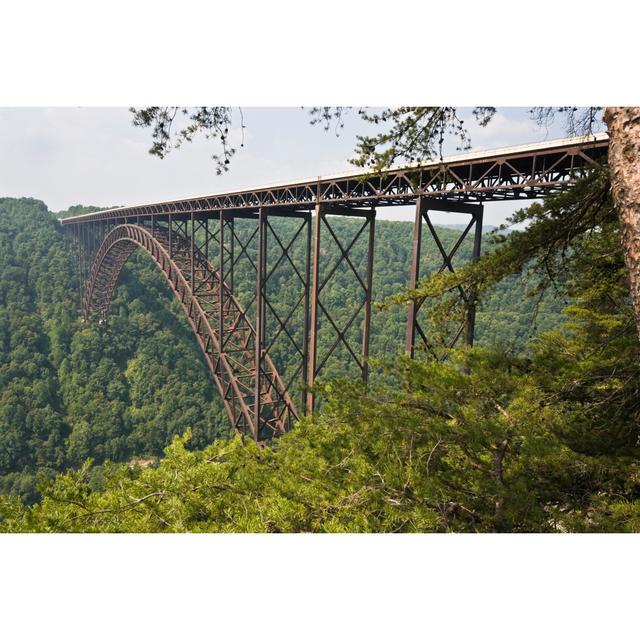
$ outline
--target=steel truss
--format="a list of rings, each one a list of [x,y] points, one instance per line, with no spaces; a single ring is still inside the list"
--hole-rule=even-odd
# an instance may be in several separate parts
[[[264,188],[107,210],[75,217],[84,221],[154,215],[163,216],[172,215],[176,216],[220,210],[256,212],[260,208],[311,208],[319,204],[348,204],[365,208],[408,204],[423,196],[458,202],[525,199],[536,198],[565,189],[583,175],[600,159],[605,157],[609,142],[605,133],[579,139],[569,139],[449,158],[424,164],[420,166],[396,168],[376,175],[354,173]]]
[[[313,386],[341,350],[366,384],[368,377],[376,207],[416,204],[409,288],[415,288],[420,278],[425,233],[432,238],[441,261],[439,269],[453,271],[454,258],[473,230],[473,260],[481,254],[483,201],[536,198],[568,188],[606,154],[608,140],[603,136],[591,139],[559,141],[449,159],[417,167],[399,168],[376,176],[351,174],[260,189],[95,212],[61,220],[77,251],[77,282],[81,295],[82,317],[105,322],[121,269],[135,250],[144,250],[162,272],[182,307],[202,350],[233,427],[242,434],[263,442],[289,429],[300,414],[291,398],[299,395],[301,408],[311,412],[314,406]],[[425,307],[418,302],[409,304],[404,351],[413,357],[420,343],[437,359],[443,359],[462,337],[469,346],[473,343],[475,320],[475,291],[458,287],[457,292],[467,308],[466,317],[443,345],[435,345],[425,329]],[[470,221],[452,248],[446,250],[428,213],[434,210],[471,215]],[[339,317],[325,295],[341,269],[357,283],[358,294],[347,316]],[[351,237],[337,230],[334,216],[353,216],[362,222]],[[330,242],[338,251],[337,263],[329,265],[323,257]],[[354,263],[355,247],[365,246],[365,268]]]
[[[433,239],[442,260],[438,273],[447,270],[454,273],[453,259],[472,229],[474,233],[472,260],[478,259],[481,250],[483,206],[464,203],[451,203],[445,206],[447,211],[470,214],[471,219],[450,250],[446,250],[429,216],[429,209],[442,210],[444,207],[440,201],[433,201],[422,197],[416,202],[411,268],[409,279],[409,289],[415,289],[419,281],[422,252],[422,244],[423,228],[426,224],[428,232]],[[466,345],[472,346],[474,337],[476,309],[476,295],[474,290],[457,286],[457,292],[466,307],[466,317],[450,338],[444,350],[438,351],[419,322],[420,311],[423,305],[423,301],[414,300],[409,303],[405,347],[406,354],[414,358],[417,338],[419,338],[427,351],[438,360],[445,359],[464,333]]]
[[[196,336],[233,426],[241,435],[248,435],[259,441],[265,441],[288,430],[298,415],[285,386],[267,352],[260,344],[259,324],[255,327],[231,291],[221,279],[220,273],[207,258],[206,251],[212,240],[206,222],[172,221],[166,225],[153,221],[149,224],[123,224],[113,227],[105,236],[95,255],[86,285],[83,308],[86,320],[93,317],[105,321],[116,282],[123,266],[136,249],[143,249],[162,272],[184,311],[187,319]],[[259,359],[260,375],[256,374]]]
[[[347,215],[363,217],[363,222],[357,231],[348,242],[341,241],[327,218],[328,214],[345,215],[344,209],[317,205],[315,215],[313,250],[313,282],[311,291],[310,328],[310,349],[308,383],[312,387],[318,376],[338,347],[342,345],[358,368],[363,381],[367,383],[369,370],[368,360],[370,336],[372,289],[375,225],[375,210],[367,211],[349,210]],[[350,272],[358,284],[361,294],[360,298],[348,301],[355,306],[345,324],[339,325],[327,303],[322,303],[321,294],[343,263],[347,265]],[[321,237],[323,227],[328,233],[328,240],[333,241],[339,250],[339,258],[326,274],[321,273]],[[350,252],[366,231],[367,235],[366,272],[362,276],[350,258]],[[318,350],[319,321],[321,316],[325,318],[329,327],[333,330],[333,336],[325,353],[320,356]],[[347,337],[348,332],[360,316],[363,323],[359,355],[355,352]],[[306,401],[307,411],[312,412],[314,405],[314,395],[311,389],[307,392]]]

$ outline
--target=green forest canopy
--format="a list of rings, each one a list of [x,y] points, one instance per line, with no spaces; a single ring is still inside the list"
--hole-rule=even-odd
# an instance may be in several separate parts
[[[75,266],[53,215],[40,201],[5,199],[0,200],[0,341],[0,472],[2,492],[31,501],[39,499],[35,477],[39,473],[45,500],[28,510],[11,498],[4,499],[4,526],[8,530],[359,530],[597,530],[637,528],[638,344],[628,329],[628,296],[612,208],[590,229],[572,239],[555,295],[528,296],[522,276],[502,274],[484,295],[478,321],[478,349],[460,351],[448,365],[397,358],[403,344],[405,308],[396,305],[375,311],[371,354],[386,359],[367,394],[356,384],[333,384],[328,378],[347,373],[338,361],[327,371],[322,414],[286,436],[273,448],[242,447],[229,433],[226,417],[180,308],[171,298],[163,278],[143,256],[135,256],[126,267],[113,300],[111,319],[106,328],[79,322],[76,293],[71,287]],[[374,297],[382,301],[405,287],[412,224],[378,221]],[[353,279],[340,273],[328,294],[339,309],[353,295]],[[458,237],[455,229],[438,229],[446,245]],[[543,224],[555,214],[543,208],[533,224]],[[284,368],[291,356],[284,348],[274,356]],[[163,448],[188,430],[190,436],[175,441],[158,464]],[[469,258],[469,244],[462,246],[462,258]],[[355,253],[359,269],[365,256]]]

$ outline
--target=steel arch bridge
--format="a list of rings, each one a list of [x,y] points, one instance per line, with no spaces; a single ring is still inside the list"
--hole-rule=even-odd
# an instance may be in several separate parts
[[[440,270],[454,270],[453,259],[463,242],[473,230],[473,258],[480,256],[484,201],[536,199],[566,189],[607,156],[608,136],[598,135],[461,155],[434,162],[393,169],[379,175],[351,173],[243,191],[105,210],[59,220],[78,251],[77,283],[81,293],[83,319],[105,322],[122,267],[136,250],[146,253],[164,276],[192,328],[235,431],[263,442],[290,429],[302,413],[314,410],[312,386],[340,346],[352,360],[365,384],[368,376],[376,208],[415,204],[412,256],[407,285],[413,288],[419,279],[425,232],[433,239],[442,260]],[[346,322],[336,320],[323,293],[340,265],[345,265],[360,293]],[[451,250],[446,251],[429,216],[430,210],[469,215],[468,223]],[[413,357],[418,341],[438,358],[425,329],[420,302],[411,302],[408,311],[404,351]],[[292,289],[296,303],[284,317],[275,310],[268,287],[284,264],[292,276],[276,285]],[[466,319],[451,336],[447,348],[452,348],[461,338],[473,345],[475,318],[474,291],[459,289],[468,309]],[[284,377],[276,368],[271,353],[282,336],[297,358]],[[350,237],[341,235],[335,218],[346,216],[362,220]],[[339,260],[330,268],[323,264],[323,241],[336,246]],[[243,307],[236,293],[238,275],[255,291]],[[351,258],[356,245],[366,251],[365,270],[358,269]],[[282,217],[293,220],[286,238],[272,221]],[[322,331],[331,333],[326,352],[320,357],[317,337]],[[304,388],[297,403],[292,398],[298,382]],[[304,257],[296,263],[293,248]],[[361,326],[354,339],[352,327]]]

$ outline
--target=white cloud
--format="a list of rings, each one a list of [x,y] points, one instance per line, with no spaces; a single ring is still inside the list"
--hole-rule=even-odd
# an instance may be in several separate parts
[[[309,125],[309,114],[298,108],[254,108],[245,110],[244,148],[238,150],[228,173],[216,177],[214,164],[210,158],[215,149],[215,142],[199,139],[170,154],[163,160],[149,155],[150,131],[132,127],[130,114],[126,108],[0,108],[0,196],[29,196],[42,199],[54,212],[78,203],[106,206],[144,202],[243,188],[327,174],[353,168],[346,161],[352,155],[356,133],[363,127],[355,117],[350,119],[340,137]],[[469,113],[466,117],[475,150],[524,143],[562,135],[561,131],[546,132],[537,128],[524,109],[500,109],[489,127],[480,128]],[[486,220],[493,225],[501,221],[516,207],[510,204],[487,204]],[[380,211],[380,216],[398,219],[412,219],[411,209]],[[237,112],[231,133],[232,142],[238,146],[242,137]]]

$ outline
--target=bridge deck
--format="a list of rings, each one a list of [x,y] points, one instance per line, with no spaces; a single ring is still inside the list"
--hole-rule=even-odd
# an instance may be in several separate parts
[[[232,425],[241,433],[261,441],[288,429],[303,407],[310,413],[314,408],[313,384],[327,371],[327,361],[355,370],[365,384],[369,375],[369,347],[371,332],[376,208],[416,203],[408,285],[414,289],[425,265],[422,237],[432,238],[442,259],[439,270],[454,270],[452,262],[465,239],[472,233],[472,260],[480,257],[484,201],[536,198],[565,189],[607,154],[608,136],[601,134],[587,138],[576,138],[460,155],[413,166],[398,167],[372,176],[357,171],[247,190],[111,209],[63,219],[63,229],[76,247],[78,260],[77,282],[82,292],[83,316],[89,320],[97,309],[105,321],[120,269],[132,252],[115,248],[116,243],[129,241],[147,251],[170,283],[200,344]],[[460,317],[451,318],[451,336],[430,336],[427,305],[415,300],[408,304],[404,352],[413,357],[419,348],[442,361],[460,339],[472,346],[475,326],[475,292],[462,286],[457,289],[463,306]],[[430,210],[468,213],[471,218],[453,247],[444,247],[430,218]],[[328,295],[326,285],[337,272],[356,281],[348,312]],[[235,264],[246,279],[243,290],[256,292],[236,314],[228,312],[229,299],[234,298]],[[339,239],[330,219],[334,215],[362,215],[362,223]],[[280,229],[269,221],[271,216],[299,217],[297,229]],[[247,321],[246,342],[234,341],[240,316]],[[253,218],[250,224],[237,225],[249,231],[244,241],[235,228],[235,218]],[[218,297],[201,275],[204,264],[218,287]],[[291,396],[300,392],[301,402],[296,410]],[[285,383],[275,365],[288,373]],[[273,303],[276,298],[285,305],[276,309]],[[326,249],[333,244],[334,258]]]
[[[348,216],[350,209],[412,204],[420,195],[443,201],[443,206],[497,200],[531,199],[558,191],[572,183],[586,167],[605,155],[608,147],[608,136],[604,132],[587,137],[561,139],[539,143],[457,155],[417,165],[404,165],[375,176],[356,171],[239,191],[117,208],[61,219],[64,225],[100,220],[150,216],[208,214],[212,212],[229,211],[235,215],[252,214],[261,208],[268,208],[274,213],[293,214],[297,211],[308,210],[318,204],[328,205]]]

